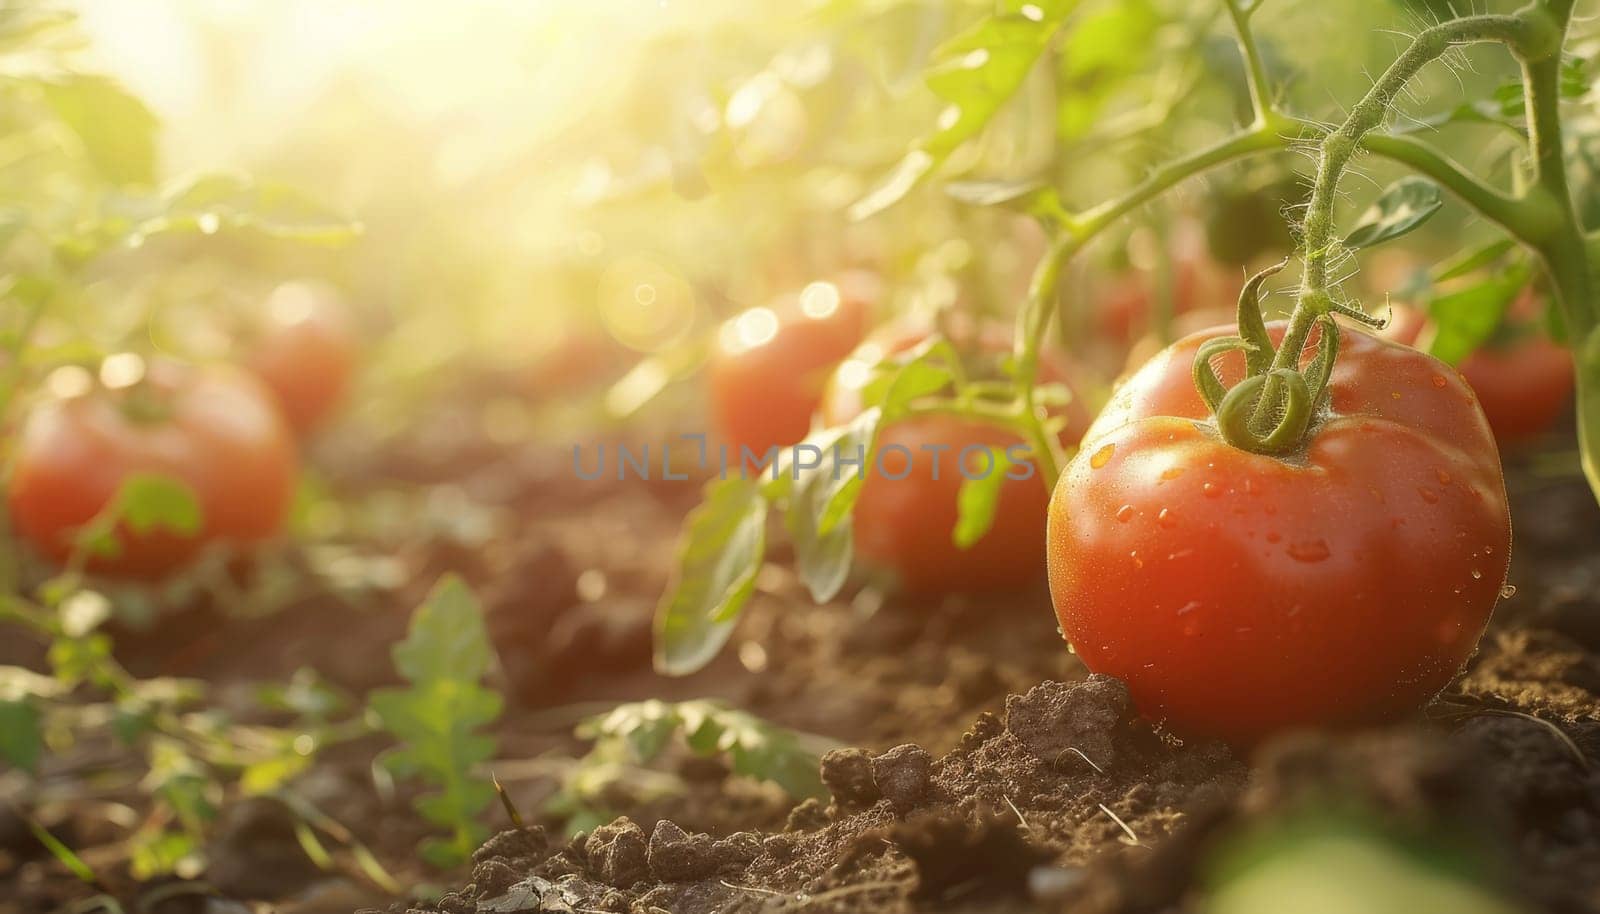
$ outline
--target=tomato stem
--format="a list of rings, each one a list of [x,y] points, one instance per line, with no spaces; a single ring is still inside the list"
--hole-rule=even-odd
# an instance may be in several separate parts
[[[1330,265],[1350,256],[1350,251],[1335,235],[1334,204],[1339,180],[1367,134],[1383,124],[1397,96],[1424,66],[1457,46],[1484,41],[1499,41],[1517,50],[1527,41],[1530,29],[1522,14],[1509,16],[1479,15],[1445,22],[1421,31],[1353,109],[1341,125],[1324,136],[1319,143],[1318,167],[1302,229],[1302,281],[1282,344],[1264,373],[1259,363],[1250,366],[1241,390],[1248,384],[1249,398],[1235,397],[1222,401],[1233,412],[1250,403],[1250,419],[1224,414],[1221,405],[1216,411],[1219,426],[1230,443],[1266,454],[1298,449],[1300,436],[1310,428],[1309,409],[1300,403],[1310,391],[1300,371],[1300,361],[1311,330],[1332,313],[1360,314],[1360,308],[1334,300],[1328,281]],[[1337,350],[1337,336],[1332,332],[1323,335],[1329,343],[1317,373],[1327,377]],[[1245,325],[1245,297],[1241,295],[1241,336]],[[1303,411],[1307,421],[1289,421]],[[1269,429],[1263,428],[1275,417],[1281,417]]]
[[[1130,190],[1075,213],[1055,212],[1041,220],[1052,242],[1038,265],[1017,333],[1019,402],[1032,414],[1040,348],[1050,331],[1056,282],[1060,268],[1117,220],[1192,177],[1242,158],[1266,152],[1296,151],[1308,143],[1319,143],[1320,160],[1304,244],[1306,276],[1291,320],[1289,337],[1262,374],[1275,367],[1295,369],[1309,332],[1327,315],[1344,314],[1372,325],[1375,320],[1327,294],[1328,267],[1344,250],[1332,237],[1335,184],[1358,147],[1401,164],[1439,183],[1476,211],[1542,255],[1550,269],[1578,348],[1580,375],[1580,417],[1595,439],[1590,479],[1600,493],[1600,331],[1593,316],[1590,265],[1600,262],[1600,235],[1586,241],[1578,226],[1561,167],[1558,101],[1559,54],[1574,0],[1542,0],[1511,15],[1479,15],[1445,22],[1421,31],[1340,127],[1332,128],[1278,111],[1249,22],[1259,2],[1225,0],[1243,61],[1255,116],[1253,123],[1230,137],[1155,169]],[[1538,58],[1525,81],[1542,194],[1512,197],[1484,182],[1428,142],[1406,134],[1377,132],[1397,93],[1424,65],[1462,44],[1500,41],[1521,59]],[[1320,396],[1317,383],[1307,383],[1315,404]],[[1054,479],[1054,468],[1046,466],[1047,484]],[[1269,402],[1279,403],[1283,393],[1277,390]],[[1265,415],[1280,407],[1258,407]]]

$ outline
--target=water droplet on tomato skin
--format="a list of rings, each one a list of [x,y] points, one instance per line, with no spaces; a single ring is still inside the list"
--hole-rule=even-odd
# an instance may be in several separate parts
[[[1452,482],[1452,477],[1448,472],[1441,468],[1436,470],[1436,475],[1441,485],[1449,486]]]
[[[1517,593],[1517,586],[1508,583],[1502,586],[1499,592],[1500,599],[1509,599]]]
[[[1321,539],[1292,542],[1287,548],[1287,554],[1292,558],[1300,562],[1313,563],[1324,561],[1331,555],[1331,550],[1325,541]]]
[[[1201,601],[1195,600],[1187,603],[1176,611],[1176,615],[1181,617],[1201,608],[1203,605]]]
[[[1276,531],[1269,531],[1265,537],[1266,541],[1270,543],[1277,543],[1281,541],[1282,537],[1280,533]]]
[[[1439,500],[1439,494],[1430,488],[1422,485],[1418,490],[1420,497],[1426,502],[1430,504],[1436,504]]]
[[[1132,520],[1135,515],[1135,508],[1130,504],[1125,504],[1119,508],[1115,514],[1116,519],[1120,522],[1126,523]]]
[[[1157,518],[1158,524],[1165,528],[1173,528],[1176,524],[1176,518],[1169,508],[1162,508],[1159,512]]]
[[[1143,559],[1139,554],[1137,550],[1132,550],[1129,554],[1130,559],[1132,560],[1136,569],[1142,569],[1145,564]]]
[[[1172,480],[1182,476],[1184,472],[1184,468],[1177,466],[1166,468],[1159,476],[1162,481]]]
[[[1431,379],[1432,383],[1435,388],[1442,389],[1446,387],[1447,381],[1443,375],[1434,374]]]
[[[1476,568],[1470,570],[1471,577],[1475,580],[1481,580],[1483,576],[1482,571]]]
[[[1202,485],[1202,493],[1209,498],[1215,498],[1219,497],[1223,494],[1220,486],[1212,482],[1207,482]]]
[[[1090,458],[1090,465],[1092,469],[1098,469],[1104,467],[1110,460],[1115,450],[1115,445],[1110,442],[1096,451]]]

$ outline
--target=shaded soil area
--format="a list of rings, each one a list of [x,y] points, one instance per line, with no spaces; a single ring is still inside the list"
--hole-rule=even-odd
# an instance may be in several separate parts
[[[1600,911],[1600,642],[1600,516],[1581,478],[1513,471],[1516,595],[1504,601],[1469,671],[1419,719],[1365,734],[1284,736],[1243,759],[1221,744],[1181,742],[1137,719],[1119,682],[1089,675],[1061,643],[1045,592],[918,604],[860,589],[827,606],[814,606],[779,554],[760,576],[757,594],[729,647],[709,669],[686,679],[664,680],[650,671],[650,615],[668,574],[679,520],[699,495],[692,482],[572,482],[569,452],[536,443],[488,442],[444,416],[436,428],[400,440],[324,442],[329,487],[358,499],[394,489],[445,491],[443,517],[482,516],[478,532],[413,525],[375,548],[397,564],[397,586],[361,608],[317,594],[265,618],[232,618],[203,603],[168,611],[151,628],[118,630],[118,653],[136,674],[204,678],[224,697],[309,666],[355,694],[393,680],[387,645],[403,636],[408,614],[441,572],[462,572],[484,599],[510,705],[498,726],[497,776],[529,825],[499,833],[462,872],[429,872],[413,848],[425,834],[405,793],[375,790],[369,764],[382,742],[369,738],[332,747],[294,787],[365,843],[401,881],[436,885],[432,902],[387,899],[354,873],[326,872],[307,859],[287,813],[272,800],[227,802],[202,875],[149,887],[107,876],[106,888],[137,912],[321,911],[560,912],[841,911],[999,911],[1146,912],[1198,910],[1217,846],[1288,810],[1339,803],[1406,834],[1451,833],[1494,864],[1479,874],[1538,912]],[[547,809],[570,763],[589,748],[572,733],[575,723],[622,700],[713,697],[833,744],[821,768],[831,799],[795,804],[773,785],[733,776],[724,764],[683,754],[663,763],[674,790],[609,792],[610,823],[572,837]],[[17,816],[0,811],[0,912],[49,912],[94,894],[49,858]],[[97,803],[34,810],[76,849],[109,844],[116,835]],[[109,746],[82,746],[51,764],[41,782],[59,787],[111,767]],[[103,801],[137,806],[137,785],[124,784]]]

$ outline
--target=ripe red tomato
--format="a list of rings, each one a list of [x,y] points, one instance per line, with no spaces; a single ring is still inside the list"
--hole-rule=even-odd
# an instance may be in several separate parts
[[[1192,359],[1202,341],[1236,331],[1221,327],[1187,337],[1162,352],[1117,391],[1059,481],[1050,507],[1048,554],[1052,595],[1063,632],[1089,669],[1123,678],[1143,713],[1185,735],[1219,737],[1244,745],[1293,726],[1361,725],[1413,711],[1448,683],[1476,646],[1509,570],[1510,522],[1498,452],[1476,398],[1457,371],[1415,350],[1347,329],[1332,379],[1329,409],[1313,429],[1304,452],[1283,460],[1230,447],[1203,421],[1209,415],[1191,380]],[[1217,361],[1230,385],[1242,376],[1243,359],[1235,351]]]
[[[725,322],[708,367],[710,406],[714,428],[720,440],[734,450],[745,446],[758,455],[773,447],[794,444],[806,436],[832,371],[863,340],[872,303],[879,294],[876,276],[852,272],[834,283],[815,283],[769,308],[754,308]]]
[[[1504,345],[1492,343],[1477,350],[1459,363],[1460,372],[1475,392],[1497,440],[1502,447],[1510,448],[1524,445],[1539,438],[1556,424],[1571,401],[1576,380],[1572,355],[1568,350],[1538,331],[1531,331]]]
[[[990,531],[967,550],[960,549],[951,538],[959,515],[957,498],[964,479],[958,461],[964,448],[979,446],[1002,450],[1021,443],[1017,436],[992,424],[945,416],[921,416],[896,422],[881,430],[878,443],[883,468],[870,467],[853,514],[855,553],[864,564],[890,572],[901,589],[915,595],[1019,589],[1041,581],[1044,522],[1049,493],[1038,477],[1036,464],[1030,478],[1009,478],[1001,484],[998,508]],[[929,331],[890,326],[869,341],[871,361],[908,350],[927,337]],[[822,411],[829,424],[844,423],[861,412],[860,391],[836,382],[830,390]],[[1010,330],[996,325],[987,327],[975,344],[981,352],[1000,356],[1010,352]],[[1062,410],[1067,422],[1062,441],[1075,441],[1088,423],[1088,406],[1076,397]],[[1056,353],[1041,355],[1040,380],[1067,384],[1076,392],[1085,388],[1071,383],[1071,372]],[[976,450],[969,455],[969,475],[988,470],[986,459]],[[1005,463],[993,472],[1007,472]]]
[[[266,303],[266,320],[247,357],[248,366],[272,391],[291,427],[301,436],[321,425],[343,400],[355,368],[358,345],[348,314],[332,290],[318,285],[297,282],[283,284],[270,295]]]
[[[118,530],[119,555],[90,558],[89,569],[118,576],[157,577],[187,563],[206,541],[256,541],[278,533],[290,509],[297,477],[296,442],[268,392],[252,377],[230,368],[156,363],[136,387],[112,392],[100,388],[82,396],[46,401],[29,414],[17,443],[8,493],[9,508],[15,530],[48,558],[61,563],[72,553],[74,535],[110,503],[130,475],[155,473],[181,481],[192,488],[203,514],[203,527],[198,536],[187,537],[163,530],[137,535],[125,529]]]

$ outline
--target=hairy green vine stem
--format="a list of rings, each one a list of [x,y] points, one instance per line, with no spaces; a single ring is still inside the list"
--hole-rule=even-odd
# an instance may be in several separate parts
[[[1335,234],[1334,205],[1338,182],[1352,157],[1361,149],[1402,164],[1438,183],[1540,257],[1547,270],[1574,344],[1579,376],[1579,418],[1585,473],[1600,496],[1600,321],[1595,295],[1600,254],[1600,232],[1586,236],[1573,203],[1563,160],[1559,86],[1561,55],[1575,0],[1536,0],[1511,15],[1476,15],[1443,22],[1420,32],[1340,125],[1334,129],[1278,111],[1249,23],[1261,0],[1222,0],[1233,24],[1255,117],[1250,125],[1222,141],[1160,167],[1125,193],[1075,213],[1057,213],[1045,221],[1052,243],[1037,269],[1018,333],[1019,414],[1033,416],[1033,429],[1040,429],[1032,386],[1054,312],[1054,290],[1061,266],[1118,219],[1193,176],[1245,157],[1313,142],[1319,145],[1318,167],[1302,233],[1303,278],[1283,343],[1263,365],[1257,348],[1240,344],[1251,357],[1251,377],[1263,377],[1232,402],[1225,422],[1248,445],[1290,449],[1281,434],[1298,396],[1297,385],[1281,371],[1301,376],[1314,409],[1337,356],[1337,313],[1372,324],[1374,319],[1334,299],[1328,288],[1329,267],[1345,253]],[[1379,132],[1397,96],[1425,65],[1459,46],[1487,42],[1503,43],[1521,64],[1535,181],[1526,193],[1513,195],[1494,188],[1421,138],[1402,132]],[[1317,356],[1303,370],[1300,365],[1308,335],[1318,326],[1325,327]],[[1236,413],[1246,393],[1251,401],[1249,422],[1239,422]],[[1227,396],[1212,390],[1215,407]]]
[[[1333,210],[1339,179],[1365,136],[1384,122],[1397,95],[1423,67],[1457,46],[1484,41],[1498,41],[1517,47],[1527,31],[1523,17],[1484,15],[1448,21],[1421,31],[1353,109],[1342,125],[1321,139],[1318,165],[1302,231],[1304,258],[1302,283],[1283,343],[1273,363],[1273,369],[1296,370],[1306,339],[1317,318],[1334,310],[1327,283],[1329,265],[1345,252],[1336,237]],[[1263,396],[1263,409],[1271,395]]]

